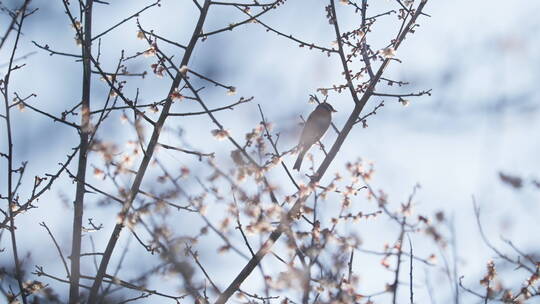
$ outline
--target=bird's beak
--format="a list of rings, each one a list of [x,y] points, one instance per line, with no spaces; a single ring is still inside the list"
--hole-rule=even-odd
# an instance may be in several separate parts
[[[334,112],[334,113],[338,111],[334,109],[331,111]]]

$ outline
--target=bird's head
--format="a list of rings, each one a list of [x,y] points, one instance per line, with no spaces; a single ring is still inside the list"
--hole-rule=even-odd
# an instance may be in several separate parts
[[[326,102],[320,104],[316,107],[319,109],[321,109],[325,110],[329,112],[337,112],[332,106],[332,105]]]

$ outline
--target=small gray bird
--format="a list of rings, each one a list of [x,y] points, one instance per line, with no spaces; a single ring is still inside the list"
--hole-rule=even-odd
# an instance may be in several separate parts
[[[318,105],[314,111],[310,114],[304,126],[300,139],[298,146],[300,151],[297,159],[295,163],[293,168],[299,171],[305,154],[311,147],[314,144],[323,136],[329,127],[331,123],[331,112],[338,112],[328,103],[325,102]]]

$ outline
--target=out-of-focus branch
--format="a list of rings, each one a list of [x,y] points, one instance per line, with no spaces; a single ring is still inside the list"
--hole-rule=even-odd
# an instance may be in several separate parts
[[[7,28],[5,32],[5,33],[0,40],[0,49],[1,49],[12,31],[15,29],[15,25],[18,25],[20,29],[21,24],[17,24],[17,18],[19,18],[19,15],[23,14],[26,12],[26,8],[31,0],[25,0],[21,7],[15,11],[16,12],[12,14],[10,23]]]
[[[536,270],[523,263],[520,259],[515,260],[508,256],[503,253],[492,244],[485,234],[480,218],[480,208],[477,204],[475,199],[473,196],[473,202],[474,212],[478,228],[483,241],[497,256],[511,264],[524,269],[531,273],[535,273]]]

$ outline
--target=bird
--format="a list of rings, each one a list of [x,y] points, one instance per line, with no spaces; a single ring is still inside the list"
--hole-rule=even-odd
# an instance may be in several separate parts
[[[318,105],[312,113],[308,116],[301,134],[298,146],[300,152],[294,165],[293,169],[299,171],[304,157],[306,153],[311,147],[314,144],[325,134],[331,123],[331,112],[337,112],[329,103],[323,102]]]

